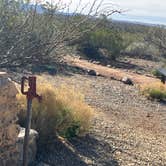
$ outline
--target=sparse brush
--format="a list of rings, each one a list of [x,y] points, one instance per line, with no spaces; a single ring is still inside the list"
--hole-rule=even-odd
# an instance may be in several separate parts
[[[47,83],[42,83],[38,86],[37,90],[40,95],[42,95],[42,102],[40,103],[35,99],[34,98],[33,102],[32,111],[33,109],[32,118],[32,128],[37,130],[39,133],[39,137],[42,142],[44,142],[56,137],[57,133],[62,136],[69,138],[74,136],[81,135],[87,132],[90,127],[91,120],[93,111],[93,109],[85,103],[84,98],[84,96],[73,88],[66,85],[60,86],[62,87],[55,88],[51,85]],[[19,121],[20,125],[25,126],[26,111],[26,97],[20,94],[17,97],[17,98],[20,104],[20,108],[21,110],[19,116]]]
[[[161,78],[162,74],[161,76],[161,73],[156,69],[152,71],[152,73],[155,77],[160,78]]]
[[[164,100],[166,99],[166,85],[161,83],[152,83],[150,84],[146,84],[145,86],[145,84],[140,87],[140,89],[142,93],[142,94],[151,99]]]

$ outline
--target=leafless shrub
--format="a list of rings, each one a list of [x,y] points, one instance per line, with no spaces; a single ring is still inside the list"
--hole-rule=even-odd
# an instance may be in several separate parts
[[[0,0],[0,42],[0,67],[19,67],[24,66],[28,64],[31,65],[40,63],[40,64],[48,62],[57,59],[60,52],[69,42],[78,38],[86,32],[92,30],[97,26],[100,21],[99,16],[104,15],[109,16],[120,11],[113,9],[111,4],[104,4],[104,0],[95,0],[91,3],[82,5],[82,1],[80,0],[73,11],[70,6],[74,3],[70,2],[66,4],[61,1],[53,1],[47,2],[43,1],[35,1],[34,3],[30,3],[30,1],[26,1],[4,0]]]

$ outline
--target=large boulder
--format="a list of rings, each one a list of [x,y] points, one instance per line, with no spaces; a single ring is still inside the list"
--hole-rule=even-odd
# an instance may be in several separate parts
[[[17,162],[19,155],[18,150],[16,145],[18,133],[19,133],[19,127],[16,123],[17,119],[17,113],[18,113],[16,96],[18,92],[18,90],[16,87],[15,83],[11,81],[6,73],[4,73],[0,72],[0,166],[15,166],[18,164]]]
[[[23,142],[25,133],[25,129],[21,128],[16,123],[18,119],[17,120],[18,109],[18,105],[16,97],[17,93],[19,93],[18,86],[15,82],[12,81],[6,73],[1,73],[0,71],[0,166],[21,166],[22,164],[23,146]],[[38,135],[37,131],[31,130],[30,131],[28,158],[29,163],[35,160],[36,152],[36,139]]]
[[[28,157],[28,162],[29,164],[35,161],[37,149],[37,146],[36,141],[38,137],[38,132],[32,129],[31,128],[29,135],[29,142]],[[20,130],[17,141],[17,146],[19,154],[18,166],[19,165],[21,166],[23,157],[23,147],[25,132],[25,128],[20,128]]]

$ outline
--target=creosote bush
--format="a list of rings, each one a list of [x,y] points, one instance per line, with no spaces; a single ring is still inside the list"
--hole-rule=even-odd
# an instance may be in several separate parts
[[[37,89],[38,89],[39,94],[43,95],[42,96],[42,101],[41,103],[34,99],[33,102],[32,111],[33,109],[32,118],[32,125],[31,127],[39,132],[39,138],[42,143],[47,142],[53,139],[58,135],[68,138],[84,134],[87,132],[90,127],[91,119],[93,111],[91,107],[87,105],[84,101],[84,96],[73,88],[74,87],[69,87],[64,85],[60,87],[56,88],[55,88],[51,85],[47,83],[48,84],[40,84]],[[25,126],[26,110],[26,97],[20,94],[17,96],[18,102],[19,100],[21,110],[19,116],[19,121],[20,125]]]
[[[152,73],[155,77],[160,78],[161,78],[162,74],[161,76],[161,73],[156,69],[152,71]]]
[[[166,98],[166,85],[165,85],[161,83],[151,83],[153,84],[149,84],[143,85],[140,87],[142,94],[151,99],[156,99],[162,101],[160,100],[165,100]]]
[[[120,52],[126,48],[128,44],[126,44],[122,37],[120,32],[119,31],[110,29],[111,28],[102,27],[102,29],[98,28],[98,29],[92,32],[90,32],[83,36],[78,43],[79,43],[78,50],[82,53],[88,57],[95,59],[100,59],[104,57],[102,56],[104,55],[104,56],[108,57],[113,60],[117,60],[116,59],[120,54]],[[104,50],[106,50],[106,54],[105,56],[104,54],[102,55],[100,51],[101,49]]]

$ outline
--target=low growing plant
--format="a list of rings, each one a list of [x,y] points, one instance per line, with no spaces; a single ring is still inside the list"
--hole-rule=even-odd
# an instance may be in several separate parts
[[[47,83],[46,84],[42,84],[38,86],[37,90],[42,96],[42,102],[40,103],[35,99],[34,98],[33,102],[32,111],[33,109],[32,118],[32,128],[38,131],[40,140],[43,142],[54,139],[57,135],[61,135],[61,136],[69,138],[72,137],[86,133],[90,127],[91,120],[92,114],[93,111],[91,107],[86,104],[84,100],[84,96],[73,88],[74,87],[64,86],[64,85],[60,87],[56,88],[51,85]],[[20,94],[17,97],[17,98],[20,104],[20,108],[21,110],[19,116],[19,122],[21,126],[25,126],[26,111],[26,97]]]
[[[156,69],[152,71],[152,73],[155,77],[160,78],[161,78],[162,74],[161,76],[161,73]]]
[[[166,85],[161,83],[154,83],[150,84],[142,85],[140,89],[141,89],[142,94],[151,99],[156,99],[162,101],[160,100],[165,100],[166,98]]]

